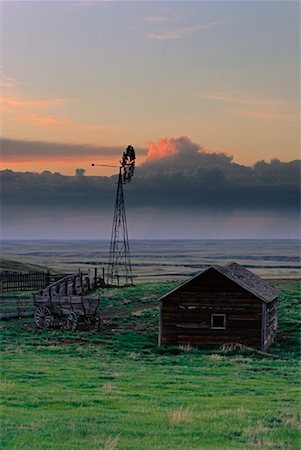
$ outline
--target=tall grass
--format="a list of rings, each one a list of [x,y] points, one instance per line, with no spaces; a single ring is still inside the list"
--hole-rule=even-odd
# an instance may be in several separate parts
[[[168,412],[168,417],[171,424],[176,425],[182,423],[186,424],[191,422],[193,418],[193,413],[191,409],[189,408],[184,408],[182,405],[180,408],[174,409]]]
[[[113,437],[109,437],[106,441],[104,445],[103,450],[115,450],[118,448],[118,444],[120,440],[121,434],[116,435],[118,436]]]

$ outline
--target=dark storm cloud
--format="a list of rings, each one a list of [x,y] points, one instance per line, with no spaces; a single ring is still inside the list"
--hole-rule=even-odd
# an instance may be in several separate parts
[[[221,153],[207,153],[199,146],[186,137],[177,138],[171,141],[172,153],[160,158],[151,158],[144,163],[139,172],[138,183],[142,182],[139,191],[139,197],[147,196],[147,191],[156,192],[157,203],[172,206],[179,205],[194,208],[203,208],[213,210],[234,210],[238,209],[249,210],[259,209],[274,210],[298,210],[300,203],[300,161],[282,162],[276,159],[268,163],[264,161],[258,161],[252,168],[234,163],[232,157]]]
[[[37,206],[55,208],[53,207],[68,209],[89,209],[97,205],[108,206],[112,200],[114,184],[112,179],[105,177],[85,177],[82,173],[75,176],[64,176],[58,173],[44,172],[40,174],[28,172],[15,172],[8,170],[2,172],[1,180],[2,188],[2,206]]]
[[[127,207],[150,207],[165,210],[169,208],[224,212],[242,210],[248,211],[297,212],[300,204],[300,161],[282,162],[276,159],[268,163],[263,161],[257,162],[252,168],[234,163],[231,157],[222,153],[216,154],[205,153],[187,138],[182,138],[176,153],[155,159],[151,159],[136,169],[133,181],[125,186]],[[64,176],[57,173],[44,172],[40,174],[32,173],[17,173],[10,171],[2,171],[2,206],[30,206],[54,208],[69,210],[98,210],[102,208],[113,209],[117,177],[87,177],[82,172],[75,176]]]
[[[96,157],[113,156],[120,157],[124,149],[121,147],[106,147],[102,146],[80,145],[32,141],[28,141],[5,139],[0,139],[1,157],[4,162],[48,160],[57,158],[58,157],[74,157],[79,158],[85,156]],[[140,149],[140,152],[145,154],[147,150]]]

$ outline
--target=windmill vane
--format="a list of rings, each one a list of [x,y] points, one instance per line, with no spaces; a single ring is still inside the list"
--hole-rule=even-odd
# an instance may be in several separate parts
[[[134,148],[133,148],[130,144],[124,152],[120,161],[121,165],[123,169],[123,183],[130,182],[133,176],[135,167],[135,163],[136,157]]]

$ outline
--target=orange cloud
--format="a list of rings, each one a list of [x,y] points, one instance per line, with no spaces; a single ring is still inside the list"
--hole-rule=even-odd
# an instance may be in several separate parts
[[[148,142],[148,152],[146,157],[146,161],[158,160],[169,156],[189,151],[196,153],[202,150],[200,146],[194,143],[186,136],[182,136],[178,138],[162,138],[158,140],[155,143],[151,141]]]
[[[69,119],[60,118],[53,116],[48,116],[33,114],[24,114],[26,115],[19,116],[19,118],[32,124],[33,125],[42,125],[50,127],[60,127],[66,129],[73,129],[77,131],[99,131],[108,130],[113,131],[117,130],[117,128],[106,126],[102,124],[85,124],[69,120]]]
[[[171,139],[164,138],[160,139],[155,143],[151,141],[148,142],[148,152],[146,157],[146,161],[159,159],[164,157],[170,155],[177,153],[176,143],[175,143],[174,139]]]
[[[14,108],[29,109],[36,109],[45,108],[53,106],[60,106],[66,103],[74,100],[58,98],[50,99],[42,99],[34,100],[21,98],[1,97],[0,99],[0,103],[7,106]]]
[[[32,114],[26,114],[28,115],[23,115],[19,117],[22,120],[29,122],[34,125],[40,125],[53,126],[57,127],[60,126],[64,126],[66,125],[66,121],[64,119],[60,119],[55,117],[49,116],[36,115]]]
[[[58,98],[36,99],[22,97],[2,96],[0,99],[0,104],[7,113],[7,119],[16,123],[17,121],[27,123],[39,129],[39,132],[44,133],[51,130],[60,129],[60,134],[69,134],[69,140],[76,135],[81,134],[81,137],[89,140],[94,132],[94,135],[104,131],[116,131],[116,128],[100,124],[89,124],[77,122],[55,114],[49,114],[49,112],[61,107],[71,102],[75,102],[75,99]]]

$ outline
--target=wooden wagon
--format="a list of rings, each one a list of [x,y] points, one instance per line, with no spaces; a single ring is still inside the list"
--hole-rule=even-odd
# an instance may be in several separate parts
[[[73,296],[47,296],[34,295],[34,305],[35,307],[34,318],[36,325],[40,328],[46,328],[57,325],[69,330],[75,330],[80,322],[89,328],[99,328],[101,319],[98,311],[99,299],[95,297]]]

